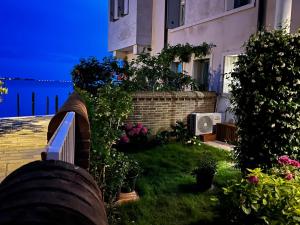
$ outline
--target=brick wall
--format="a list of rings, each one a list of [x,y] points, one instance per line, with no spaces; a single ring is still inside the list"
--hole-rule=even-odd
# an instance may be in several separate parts
[[[191,113],[197,112],[202,113],[209,113],[214,112],[215,108],[216,98],[216,94],[212,92],[138,92],[133,95],[133,101],[134,111],[132,115],[128,118],[127,122],[135,123],[140,122],[144,124],[147,127],[151,129],[151,133],[154,134],[158,131],[167,129],[178,120],[182,120],[186,122],[187,116]]]

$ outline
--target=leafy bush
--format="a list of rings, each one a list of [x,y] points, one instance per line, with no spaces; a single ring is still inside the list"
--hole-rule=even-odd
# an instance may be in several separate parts
[[[106,153],[121,135],[121,127],[124,121],[132,111],[132,99],[130,95],[119,87],[114,86],[110,84],[106,84],[101,88],[99,88],[96,94],[90,94],[84,91],[79,91],[84,98],[88,106],[89,116],[90,121],[91,125],[92,135],[92,149],[99,153]]]
[[[164,48],[160,54],[153,56],[149,54],[143,54],[139,55],[136,59],[130,62],[128,66],[128,70],[124,73],[122,86],[127,90],[132,91],[181,91],[186,88],[197,89],[197,85],[195,81],[188,75],[183,70],[182,72],[172,71],[170,66],[175,60],[177,57],[180,61],[180,63],[189,62],[192,54],[194,54],[196,58],[200,58],[208,54],[210,50],[213,46],[206,43],[202,43],[204,44],[198,46],[194,46],[187,44],[183,45],[169,46],[166,48]]]
[[[198,161],[197,165],[199,165],[193,170],[192,175],[196,176],[202,175],[213,176],[215,174],[217,167],[217,163],[215,159],[210,156],[206,155],[208,156],[204,156]]]
[[[232,97],[234,108],[234,112],[237,118],[238,134],[239,138],[235,152],[236,157],[242,169],[260,167],[265,169],[270,168],[279,155],[290,155],[298,158],[300,147],[300,43],[300,33],[292,34],[285,33],[284,31],[272,31],[268,32],[264,31],[256,34],[251,37],[246,46],[246,51],[244,55],[240,55],[237,64],[237,68],[232,74],[233,79],[232,88]]]
[[[126,177],[125,179],[121,190],[123,191],[121,192],[131,192],[135,190],[135,185],[137,178],[140,174],[142,171],[142,169],[137,161],[133,159],[129,159],[129,168],[127,172]]]
[[[119,87],[113,86],[111,84],[107,84],[98,89],[97,93],[93,94],[87,92],[79,89],[77,90],[85,100],[88,110],[90,123],[91,123],[92,142],[90,172],[100,187],[105,188],[105,194],[104,195],[105,201],[111,202],[115,199],[118,187],[120,188],[127,172],[128,162],[126,165],[126,160],[124,155],[113,150],[111,148],[121,134],[120,128],[123,122],[132,110],[132,103],[131,96]]]
[[[165,130],[166,131],[161,131],[156,134],[155,139],[156,143],[160,145],[164,145],[169,143],[171,134],[170,133],[169,131]]]
[[[175,121],[177,122],[173,125],[171,125],[172,130],[171,132],[171,136],[174,137],[175,137],[176,141],[178,141],[184,143],[190,139],[191,137],[191,136],[187,128],[187,126],[184,122],[180,121]]]
[[[133,144],[139,144],[146,143],[148,139],[149,129],[140,123],[138,123],[135,125],[128,123],[123,126],[123,129],[125,133],[120,139],[119,142],[122,144],[130,143]]]
[[[0,82],[0,94],[7,94],[8,93],[8,89],[4,87],[3,86],[4,83],[1,81]]]
[[[126,175],[128,174],[130,163],[128,157],[124,155],[124,153],[119,152],[115,150],[111,150],[106,156],[104,160],[104,164],[105,164],[103,172],[103,193],[105,202],[110,203],[114,202],[118,196],[117,196],[121,189],[125,181]]]
[[[271,173],[267,174],[262,172],[260,168],[252,169],[254,170],[249,169],[249,174],[247,175],[247,179],[243,179],[239,182],[227,188],[224,188],[224,192],[229,202],[231,212],[227,214],[244,224],[282,224],[291,225],[300,223],[300,190],[299,167],[293,166],[289,164],[281,164],[278,168],[272,169]],[[293,175],[290,171],[286,171],[286,166],[294,167],[293,170]]]
[[[123,68],[119,66],[119,64],[117,60],[113,58],[104,58],[102,62],[99,62],[97,58],[92,57],[85,59],[81,59],[79,64],[75,65],[73,70],[71,74],[72,74],[72,79],[74,84],[76,88],[81,88],[79,89],[85,90],[91,93],[96,94],[98,89],[104,85],[112,81],[112,77],[114,73],[124,73]]]

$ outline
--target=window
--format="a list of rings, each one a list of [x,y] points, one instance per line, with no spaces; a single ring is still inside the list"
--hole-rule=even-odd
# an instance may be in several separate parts
[[[123,16],[128,15],[129,11],[129,0],[118,0],[118,15],[119,17]]]
[[[225,0],[226,2],[226,11],[232,10],[233,9],[238,8],[251,3],[251,0]]]
[[[186,0],[167,0],[167,21],[168,29],[171,29],[184,25],[185,21],[185,4]]]
[[[112,21],[112,22],[117,20],[121,17],[127,15],[128,15],[129,11],[129,0],[110,0],[110,21]]]
[[[200,90],[207,91],[208,91],[209,87],[209,59],[205,59],[203,60],[194,60],[193,67],[193,76],[197,83],[198,83]]]
[[[182,63],[177,62],[173,62],[171,65],[171,70],[174,72],[179,73],[183,73],[183,67]]]
[[[236,55],[232,55],[228,56],[225,56],[224,63],[224,70],[223,87],[223,93],[230,93],[231,89],[230,86],[231,80],[232,82],[232,77],[230,75],[233,71],[235,67],[235,63],[237,62],[238,58],[238,56]]]

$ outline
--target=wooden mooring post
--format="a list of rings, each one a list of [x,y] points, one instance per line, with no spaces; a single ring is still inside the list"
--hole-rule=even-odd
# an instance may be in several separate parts
[[[46,99],[46,115],[49,115],[49,96],[47,96]]]
[[[35,92],[32,92],[32,116],[36,115],[35,114]]]
[[[20,114],[20,96],[18,92],[17,97],[17,115],[19,118]]]
[[[57,94],[55,97],[55,113],[59,112],[58,111],[58,99],[59,101],[58,96]]]

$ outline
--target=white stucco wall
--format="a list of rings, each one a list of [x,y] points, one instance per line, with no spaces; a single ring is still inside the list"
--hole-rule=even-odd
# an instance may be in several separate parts
[[[211,73],[222,73],[223,67],[224,56],[236,54],[243,52],[243,44],[249,39],[250,35],[256,32],[257,28],[257,18],[258,10],[252,5],[230,11],[221,13],[219,17],[208,18],[198,22],[200,23],[187,24],[181,27],[169,30],[169,37],[168,41],[170,45],[175,45],[179,43],[183,44],[187,42],[194,45],[198,45],[204,42],[211,43],[217,45],[213,49],[210,56],[210,69]],[[193,74],[192,67],[192,63],[185,65],[185,69],[189,74]],[[186,13],[191,17],[195,16],[190,12]],[[193,13],[198,14],[194,10]]]
[[[153,0],[153,4],[152,21],[152,42],[151,46],[152,50],[151,54],[155,55],[156,54],[160,52],[164,47],[164,34],[165,14],[165,1],[163,0]]]
[[[136,45],[146,45],[150,46],[151,44],[152,20],[151,21],[152,13],[152,0],[129,0],[129,14],[125,16],[121,17],[117,20],[113,22],[109,20],[108,39],[108,50],[111,51],[122,50],[127,49],[131,50],[133,48],[128,48]]]
[[[121,17],[117,20],[112,22],[109,18],[108,41],[108,50],[110,51],[114,51],[120,49],[122,49],[133,45],[136,43],[137,33],[137,0],[130,0],[129,9],[129,14],[123,17]],[[110,13],[110,8],[109,11]]]
[[[198,45],[204,42],[211,43],[216,45],[209,56],[205,57],[210,59],[210,70],[212,82],[210,89],[219,92],[217,108],[217,112],[222,113],[223,121],[229,122],[234,120],[234,115],[231,114],[229,110],[230,103],[228,94],[222,94],[222,89],[224,58],[227,55],[236,55],[242,53],[244,43],[249,39],[250,35],[257,31],[258,7],[252,4],[229,11],[225,11],[224,1],[216,0],[209,1],[203,0],[192,0],[187,1],[186,22],[184,26],[170,30],[168,33],[169,36],[168,41],[170,45],[175,45],[179,43],[189,43],[194,45]],[[188,63],[184,65],[184,70],[188,72],[191,76],[193,73],[193,63]],[[198,10],[204,11],[200,16]]]

